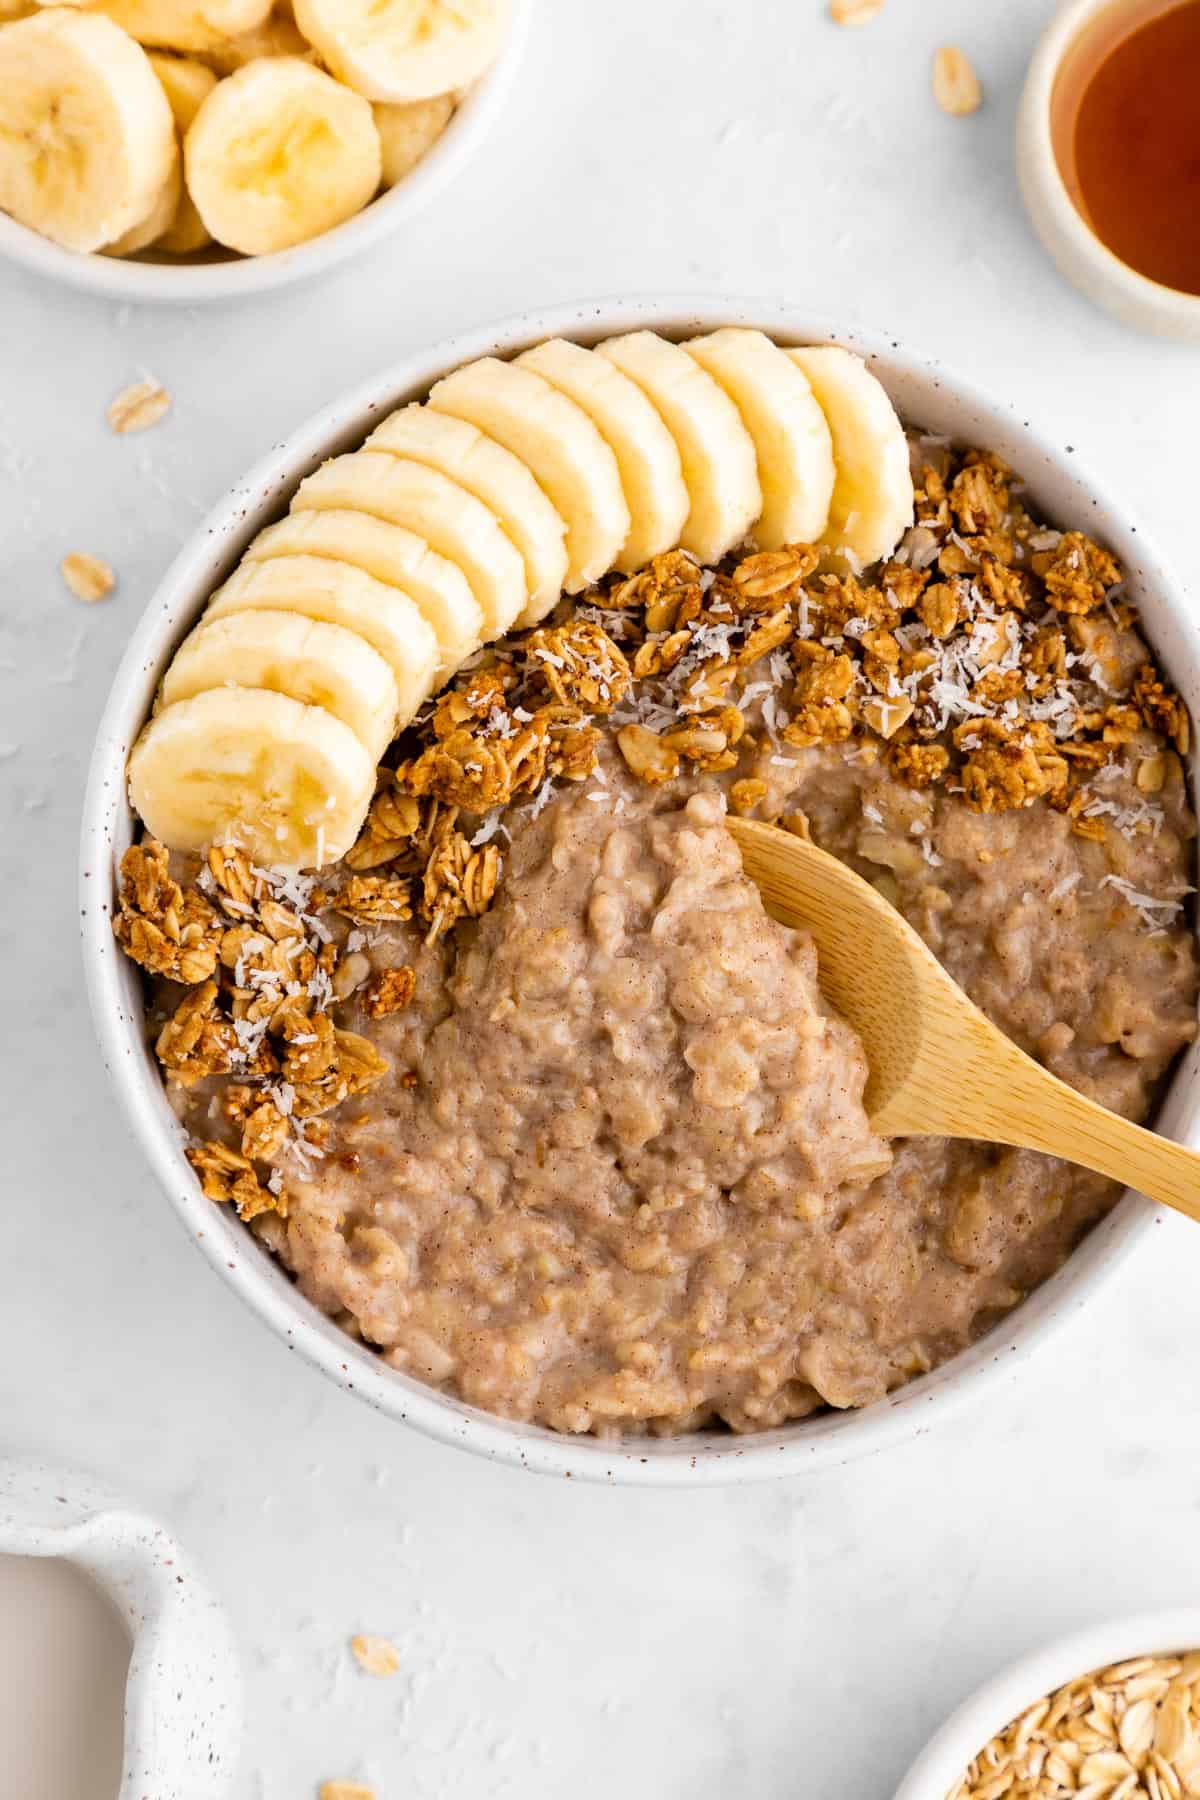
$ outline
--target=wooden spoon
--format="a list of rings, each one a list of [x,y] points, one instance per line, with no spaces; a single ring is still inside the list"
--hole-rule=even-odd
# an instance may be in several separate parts
[[[1200,1220],[1200,1155],[1126,1120],[1080,1094],[1026,1055],[973,1005],[909,924],[871,885],[835,858],[780,828],[745,820],[728,820],[748,874],[758,884],[768,913],[786,925],[808,930],[816,942],[822,991],[858,1032],[870,1067],[864,1102],[876,1132],[891,1137],[930,1135],[981,1140],[1042,1151],[1109,1177]]]

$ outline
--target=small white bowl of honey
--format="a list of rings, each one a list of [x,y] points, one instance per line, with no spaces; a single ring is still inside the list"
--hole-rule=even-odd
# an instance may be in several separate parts
[[[1200,343],[1200,0],[1067,0],[1049,25],[1034,55],[1018,115],[1017,162],[1022,191],[1033,226],[1063,274],[1092,300],[1129,325],[1164,336]]]

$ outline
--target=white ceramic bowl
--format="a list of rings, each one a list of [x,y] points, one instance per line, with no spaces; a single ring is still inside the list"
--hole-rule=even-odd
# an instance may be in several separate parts
[[[1103,244],[1078,210],[1064,180],[1052,137],[1052,98],[1060,73],[1090,32],[1101,31],[1097,44],[1111,46],[1110,23],[1127,15],[1133,25],[1167,8],[1176,0],[1067,0],[1048,25],[1032,60],[1018,113],[1016,145],[1018,176],[1027,211],[1039,238],[1063,275],[1087,297],[1126,324],[1157,335],[1200,343],[1200,299],[1153,281],[1130,267]]]
[[[458,107],[442,135],[406,177],[349,220],[314,239],[285,251],[260,257],[223,256],[218,260],[152,261],[80,254],[64,249],[0,212],[0,254],[50,279],[127,303],[227,301],[298,283],[325,272],[382,241],[438,196],[479,150],[511,97],[513,81],[531,22],[534,0],[514,0],[511,30],[499,56]]]
[[[114,865],[131,840],[133,822],[126,798],[124,764],[173,650],[253,535],[282,511],[299,481],[326,457],[357,446],[380,417],[409,399],[423,397],[435,379],[465,360],[491,353],[510,354],[549,335],[568,335],[587,341],[645,325],[681,337],[728,323],[756,324],[783,342],[840,341],[868,357],[907,420],[996,450],[1022,472],[1048,518],[1102,534],[1124,564],[1154,645],[1194,713],[1200,716],[1200,635],[1177,587],[1114,497],[1106,496],[1062,447],[956,376],[884,339],[866,337],[796,308],[753,301],[682,299],[594,303],[506,322],[416,354],[332,406],[275,449],[217,507],[176,559],[132,637],[99,730],[85,800],[82,842],[82,927],[85,970],[103,1054],[132,1125],[181,1220],[214,1267],[287,1342],[370,1404],[440,1440],[531,1469],[595,1480],[662,1485],[741,1481],[839,1464],[925,1430],[952,1405],[980,1399],[988,1381],[1017,1365],[1094,1292],[1153,1223],[1154,1208],[1129,1196],[1091,1235],[1059,1273],[980,1344],[864,1412],[828,1415],[756,1436],[705,1435],[619,1442],[572,1438],[490,1416],[392,1370],[310,1306],[231,1213],[201,1197],[144,1034],[138,973],[116,947],[110,931]],[[1169,1134],[1200,1144],[1200,1048],[1193,1048],[1177,1074],[1160,1123]]]
[[[86,1473],[18,1458],[0,1458],[0,1554],[61,1559],[83,1571],[110,1601],[130,1636],[131,1652],[125,1695],[123,1764],[119,1800],[221,1800],[234,1780],[242,1731],[241,1671],[237,1650],[225,1613],[183,1550],[163,1527]]]
[[[970,1695],[940,1728],[918,1756],[894,1796],[894,1800],[944,1800],[981,1748],[1040,1698],[1081,1676],[1142,1655],[1165,1655],[1200,1647],[1200,1609],[1190,1607],[1103,1621],[1051,1642],[1009,1665]]]

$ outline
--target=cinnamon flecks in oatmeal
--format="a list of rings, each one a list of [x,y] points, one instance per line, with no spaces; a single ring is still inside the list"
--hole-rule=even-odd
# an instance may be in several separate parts
[[[881,1145],[862,1110],[862,1051],[819,998],[811,942],[769,921],[722,824],[725,809],[780,825],[843,859],[893,902],[996,1025],[1066,1081],[1131,1119],[1148,1117],[1171,1062],[1196,1033],[1197,959],[1186,917],[1196,838],[1185,773],[1189,715],[1155,663],[1105,546],[1038,522],[1020,482],[995,456],[915,440],[917,518],[889,563],[834,568],[810,545],[733,557],[707,570],[679,551],[563,604],[539,627],[480,652],[389,749],[359,842],[317,881],[255,867],[235,848],[175,859],[149,840],[126,855],[116,934],[150,979],[150,1032],[204,1192],[235,1207],[315,1304],[398,1369],[492,1411],[577,1433],[673,1433],[719,1424],[744,1432],[875,1399],[964,1349],[1050,1275],[1118,1197],[1111,1183],[1025,1151],[927,1139]]]

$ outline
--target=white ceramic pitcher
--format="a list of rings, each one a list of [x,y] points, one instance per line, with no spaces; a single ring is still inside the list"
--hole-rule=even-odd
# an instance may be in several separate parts
[[[235,1643],[224,1613],[178,1545],[163,1528],[88,1475],[28,1460],[0,1457],[0,1554],[64,1559],[86,1573],[109,1599],[127,1628],[132,1645],[125,1700],[123,1774],[117,1800],[216,1800],[226,1794],[234,1775],[242,1723],[240,1667]]]

